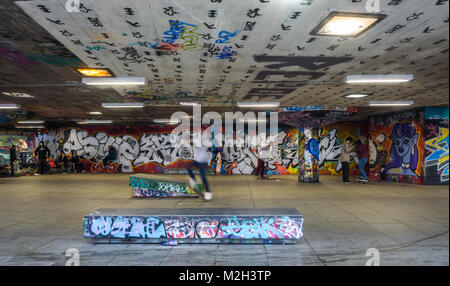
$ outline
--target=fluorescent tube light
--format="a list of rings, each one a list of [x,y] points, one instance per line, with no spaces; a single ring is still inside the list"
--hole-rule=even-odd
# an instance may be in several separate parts
[[[27,125],[15,125],[15,128],[19,128],[20,130],[20,128],[33,129],[41,129],[45,128],[44,126],[40,125],[34,125],[36,126],[29,125],[31,126]]]
[[[20,107],[20,105],[14,104],[0,104],[0,109],[19,109]]]
[[[369,106],[406,106],[413,105],[414,103],[414,101],[371,101],[370,103],[369,101]]]
[[[369,96],[366,94],[349,94],[344,97],[351,98],[363,98]]]
[[[191,106],[198,105],[198,103],[194,102],[180,102],[180,105],[187,106]]]
[[[239,102],[237,103],[238,107],[250,108],[253,107],[260,108],[258,107],[264,108],[262,107],[272,108],[270,107],[275,108],[280,106],[280,103],[278,102]]]
[[[181,120],[177,120],[163,119],[153,119],[154,124],[155,123],[166,124],[177,124],[181,123]]]
[[[19,121],[16,123],[21,124],[41,124],[45,123],[45,121],[39,120],[30,120],[26,121]]]
[[[89,114],[94,115],[102,115],[102,113],[97,111],[93,111],[95,112],[88,112]]]
[[[413,80],[413,76],[414,75],[411,74],[407,75],[350,75],[346,76],[345,82],[348,83],[402,83],[407,82]]]
[[[88,85],[142,85],[147,84],[147,82],[146,78],[141,77],[123,78],[112,77],[110,78],[82,78],[82,83]]]
[[[77,122],[79,124],[110,124],[114,121],[110,120],[86,120]]]
[[[142,103],[102,103],[102,107],[105,108],[139,108],[143,108],[144,106],[144,104]]]

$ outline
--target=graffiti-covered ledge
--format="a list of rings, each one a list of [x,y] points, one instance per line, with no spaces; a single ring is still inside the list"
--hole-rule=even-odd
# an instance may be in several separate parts
[[[269,244],[284,243],[294,243],[303,237],[303,217],[296,208],[260,208],[248,209],[226,208],[211,208],[157,209],[101,209],[85,216],[83,220],[83,232],[85,238],[91,238],[93,243],[159,243],[171,240],[176,240],[180,243],[265,243]]]

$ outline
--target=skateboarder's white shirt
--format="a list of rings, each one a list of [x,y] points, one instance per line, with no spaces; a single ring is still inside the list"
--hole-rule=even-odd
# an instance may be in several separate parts
[[[208,163],[209,161],[209,155],[206,151],[204,147],[194,147],[194,160],[200,163]]]

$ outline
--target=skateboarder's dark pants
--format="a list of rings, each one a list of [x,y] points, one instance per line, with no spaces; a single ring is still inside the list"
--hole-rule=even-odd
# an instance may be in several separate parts
[[[38,164],[38,173],[42,175],[45,173],[46,169],[46,160],[44,159],[39,159]]]
[[[15,176],[14,168],[14,164],[12,162],[10,166],[11,166],[11,176]]]
[[[255,171],[257,176],[259,173],[260,177],[263,177],[265,172],[265,163],[262,159],[258,159],[258,162],[256,170]]]
[[[350,163],[348,162],[342,162],[343,178],[343,182],[350,182],[349,178],[350,168]]]
[[[195,161],[194,161],[188,170],[190,177],[194,180],[195,180],[195,176],[192,170],[193,170],[193,167],[197,167],[201,176],[202,182],[204,186],[206,192],[210,192],[209,187],[209,185],[206,176],[206,168],[207,164],[206,163],[202,163]]]

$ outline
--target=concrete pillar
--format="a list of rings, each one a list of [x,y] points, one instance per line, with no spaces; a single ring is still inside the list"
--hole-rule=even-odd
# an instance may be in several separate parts
[[[299,182],[312,183],[319,183],[319,148],[318,129],[317,127],[307,126],[304,125],[299,131]]]

